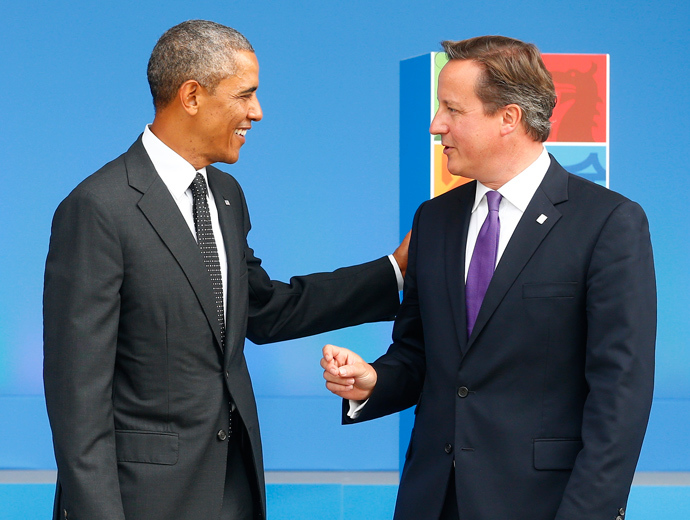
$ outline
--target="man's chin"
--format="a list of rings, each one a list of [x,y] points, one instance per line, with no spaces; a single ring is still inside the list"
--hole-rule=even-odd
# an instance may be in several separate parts
[[[215,158],[217,159],[212,162],[215,163],[232,164],[236,163],[239,159],[239,154],[235,154],[237,155],[231,155]]]

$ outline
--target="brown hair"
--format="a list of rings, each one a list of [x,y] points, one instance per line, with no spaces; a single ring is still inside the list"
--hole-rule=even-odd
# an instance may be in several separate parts
[[[481,65],[484,71],[475,85],[475,92],[484,105],[485,114],[492,115],[499,109],[509,104],[516,104],[522,109],[524,126],[529,135],[537,141],[545,142],[549,135],[551,124],[549,120],[556,104],[556,96],[553,81],[541,58],[541,54],[535,45],[515,39],[502,36],[481,36],[461,41],[443,41],[441,44],[449,60],[471,60]]]

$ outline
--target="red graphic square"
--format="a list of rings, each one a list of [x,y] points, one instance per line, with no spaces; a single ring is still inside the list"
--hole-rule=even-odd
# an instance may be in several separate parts
[[[604,54],[542,54],[544,63],[552,75],[558,99],[552,118],[552,130],[548,142],[592,142],[605,143],[607,139],[607,113],[608,91],[607,78],[608,56]]]

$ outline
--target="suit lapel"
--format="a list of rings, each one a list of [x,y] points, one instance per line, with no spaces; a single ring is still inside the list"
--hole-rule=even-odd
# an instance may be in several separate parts
[[[211,167],[207,167],[207,173],[209,181],[209,186],[214,197],[217,210],[226,253],[228,271],[227,282],[227,305],[225,310],[226,324],[226,359],[233,354],[232,350],[234,346],[241,345],[244,336],[242,327],[234,326],[238,321],[236,313],[242,311],[233,302],[243,301],[239,294],[240,290],[240,266],[243,249],[239,246],[241,243],[234,215],[234,209],[231,205],[231,201],[235,200],[230,193],[226,193],[220,180],[220,176],[228,175],[223,172]]]
[[[213,290],[209,275],[204,264],[197,245],[171,194],[156,171],[142,144],[140,136],[124,156],[129,183],[131,187],[142,193],[138,206],[177,261],[184,272],[205,314],[219,346],[221,345],[220,326],[217,319]]]
[[[447,248],[444,252],[447,286],[459,344],[464,354],[467,342],[467,327],[465,293],[465,255],[469,223],[476,190],[476,182],[471,182],[453,191],[457,196],[452,202],[453,206],[448,213],[449,217],[443,232],[447,238],[445,242]]]
[[[568,173],[551,157],[551,164],[541,184],[534,195],[518,224],[498,264],[491,281],[481,307],[471,336],[467,342],[466,349],[470,348],[536,250],[560,218],[561,214],[555,205],[567,200]]]

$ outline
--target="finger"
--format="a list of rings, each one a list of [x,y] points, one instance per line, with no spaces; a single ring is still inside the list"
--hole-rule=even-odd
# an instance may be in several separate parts
[[[371,366],[365,363],[358,362],[358,363],[349,364],[345,365],[339,367],[338,372],[338,376],[345,378],[355,378],[355,379],[364,377],[369,374],[369,367]]]
[[[331,373],[336,376],[339,374],[338,371],[338,365],[335,360],[332,359],[329,361],[324,358],[322,358],[320,362],[321,367],[326,371],[330,372]]]
[[[328,371],[324,371],[323,376],[325,380],[333,383],[348,386],[354,385],[356,379],[352,378],[343,378],[332,374]]]
[[[339,366],[348,364],[352,363],[352,357],[354,354],[353,352],[345,348],[339,347],[334,347],[332,350],[333,357],[336,362]]]
[[[352,391],[354,387],[352,385],[346,386],[348,385],[340,385],[330,382],[326,382],[326,388],[333,393],[341,397],[345,397],[348,393]]]
[[[333,349],[336,348],[335,346],[330,344],[326,344],[323,348],[322,350],[323,358],[327,361],[331,361],[333,358]]]
[[[328,361],[334,360],[334,363],[338,366],[348,364],[352,362],[351,357],[354,353],[349,350],[345,348],[334,345],[329,344],[324,347],[323,352],[323,357]]]

